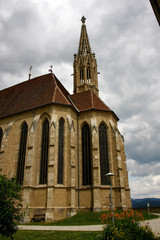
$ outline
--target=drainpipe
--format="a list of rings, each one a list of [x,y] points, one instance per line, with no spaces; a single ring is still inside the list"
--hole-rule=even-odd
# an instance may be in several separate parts
[[[78,212],[80,212],[80,205],[79,190],[79,113],[77,113],[77,155],[78,169]]]
[[[70,101],[77,111],[77,156],[78,170],[78,212],[80,212],[80,205],[79,190],[79,117],[80,111],[79,110],[70,97],[69,95],[68,97]]]

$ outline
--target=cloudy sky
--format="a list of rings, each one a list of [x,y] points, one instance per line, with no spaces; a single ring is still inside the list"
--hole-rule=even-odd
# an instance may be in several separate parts
[[[32,77],[48,73],[48,69],[53,65],[53,71],[70,93],[72,93],[73,54],[77,52],[79,40],[81,24],[80,18],[84,15],[87,19],[86,23],[92,51],[95,52],[98,64],[100,96],[111,109],[120,117],[119,128],[125,139],[125,144],[130,185],[132,198],[153,197],[160,197],[160,95],[159,91],[160,87],[160,29],[148,0],[142,0],[138,1],[132,0],[56,0],[0,0],[0,90],[23,81],[27,80],[30,66],[32,65]]]

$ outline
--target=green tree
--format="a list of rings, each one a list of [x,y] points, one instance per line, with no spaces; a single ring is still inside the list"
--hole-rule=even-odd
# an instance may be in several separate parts
[[[3,175],[0,174],[0,234],[4,235],[2,236],[10,237],[10,239],[13,239],[13,235],[18,229],[16,223],[16,221],[18,221],[21,215],[20,212],[21,206],[22,208],[21,201],[22,201],[21,196],[21,186],[18,184],[17,184],[15,179],[13,178],[9,179],[7,176]]]

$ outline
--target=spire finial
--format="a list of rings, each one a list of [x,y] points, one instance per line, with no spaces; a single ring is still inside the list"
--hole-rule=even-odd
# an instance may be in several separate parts
[[[53,65],[51,65],[49,70],[48,71],[52,73],[53,71],[52,72]]]
[[[85,19],[84,15],[81,19],[82,23],[85,24],[86,17]]]
[[[31,67],[30,65],[29,71],[30,69],[29,76],[29,81],[31,77],[31,75],[32,65]]]

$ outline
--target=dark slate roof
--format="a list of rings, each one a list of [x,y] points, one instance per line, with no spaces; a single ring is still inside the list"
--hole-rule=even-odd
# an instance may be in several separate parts
[[[89,91],[86,91],[74,94],[70,96],[70,97],[72,101],[80,112],[91,110],[99,110],[104,111],[111,112],[116,116],[117,120],[118,118],[110,108],[91,90],[87,90]]]
[[[49,74],[41,76],[40,76],[30,80],[21,83],[6,89],[0,91],[0,117],[4,117],[32,109],[53,103],[69,105],[71,106],[71,104],[68,98],[69,93],[68,92],[59,81],[53,74]]]
[[[160,26],[160,0],[150,0],[150,2],[156,17],[159,24]]]
[[[91,110],[100,110],[104,111],[111,112],[118,118],[106,104],[91,90],[71,95],[69,93],[59,81],[54,74],[50,73],[42,76],[37,77],[0,91],[0,118],[6,117],[15,114],[36,108],[44,106],[50,104],[57,104],[66,105],[71,107],[80,112]]]

